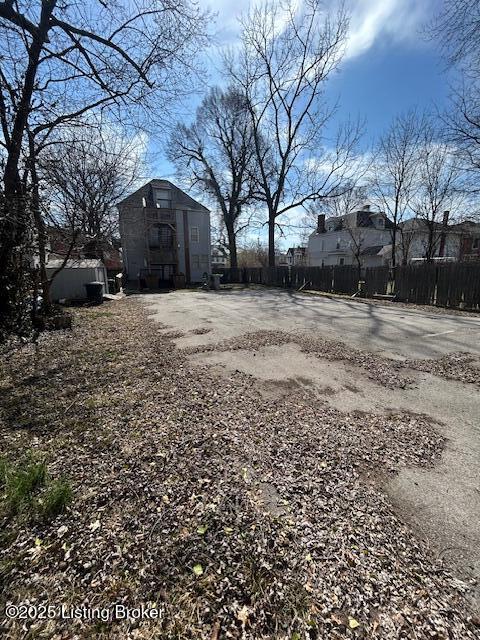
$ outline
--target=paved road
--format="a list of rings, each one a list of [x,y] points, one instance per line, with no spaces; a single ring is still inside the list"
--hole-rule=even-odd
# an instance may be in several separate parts
[[[480,394],[475,386],[437,377],[427,372],[410,371],[415,382],[413,387],[405,389],[384,388],[369,380],[364,369],[308,356],[293,344],[251,351],[207,352],[191,357],[192,363],[208,364],[217,368],[219,375],[239,370],[254,377],[259,394],[279,387],[282,395],[307,381],[309,391],[343,412],[358,410],[381,413],[398,410],[430,416],[437,428],[448,440],[441,460],[432,469],[404,468],[384,486],[398,512],[463,579],[476,578],[478,587],[470,596],[480,612],[480,471]],[[258,290],[252,289],[215,292],[178,291],[174,293],[142,296],[155,318],[164,325],[166,331],[179,330],[183,335],[175,340],[179,347],[212,343],[253,331],[279,329],[287,331],[306,330],[393,358],[436,358],[448,353],[466,351],[480,355],[480,317],[426,312],[337,298],[329,298],[277,290]],[[206,334],[198,329],[209,329]]]
[[[449,352],[468,351],[480,354],[480,316],[474,316],[438,314],[385,306],[345,299],[324,297],[273,289],[269,290],[236,290],[216,292],[177,292],[170,294],[145,295],[145,301],[153,304],[158,319],[181,330],[187,330],[202,326],[209,326],[214,331],[191,342],[208,342],[261,329],[307,329],[321,332],[326,338],[341,339],[355,347],[382,353],[390,357],[415,358],[425,358],[438,357]]]

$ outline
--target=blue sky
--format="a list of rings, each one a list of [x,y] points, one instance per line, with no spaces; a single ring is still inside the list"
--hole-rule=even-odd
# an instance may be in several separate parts
[[[422,33],[423,26],[441,9],[441,0],[348,0],[347,7],[351,13],[350,32],[346,55],[339,72],[332,77],[328,89],[331,99],[338,99],[339,105],[332,127],[351,116],[365,118],[366,130],[362,145],[367,151],[397,113],[415,106],[421,109],[445,109],[448,105],[449,86],[453,79],[452,72],[447,71],[435,43],[427,41]],[[239,30],[237,18],[249,8],[248,0],[201,0],[202,7],[207,6],[217,13],[216,38],[219,46],[235,46]],[[172,167],[159,156],[154,168],[158,175],[173,177]],[[208,64],[212,81],[218,80],[215,64],[218,54],[214,48],[210,51]],[[192,116],[197,102],[192,100]],[[298,239],[292,234],[292,243]]]

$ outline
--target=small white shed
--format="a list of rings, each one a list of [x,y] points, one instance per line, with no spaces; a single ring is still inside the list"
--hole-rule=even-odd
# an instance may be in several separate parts
[[[51,292],[52,300],[57,301],[61,299],[75,300],[80,299],[86,299],[86,290],[84,284],[95,281],[103,282],[104,288],[104,293],[108,293],[108,282],[106,269],[101,260],[95,259],[69,259],[65,266],[54,278],[51,287]],[[63,259],[51,259],[46,266],[48,276],[51,277],[55,271],[62,265]]]

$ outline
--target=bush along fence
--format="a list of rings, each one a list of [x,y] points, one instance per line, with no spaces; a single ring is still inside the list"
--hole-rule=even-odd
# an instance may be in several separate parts
[[[419,304],[475,310],[480,310],[480,263],[462,263],[426,264],[399,266],[393,270],[386,267],[375,267],[359,270],[354,266],[294,267],[239,268],[221,269],[223,284],[240,283],[247,285],[256,284],[294,289],[316,290],[328,293],[337,293],[351,295],[358,293],[366,297],[372,297],[393,294],[396,300]]]

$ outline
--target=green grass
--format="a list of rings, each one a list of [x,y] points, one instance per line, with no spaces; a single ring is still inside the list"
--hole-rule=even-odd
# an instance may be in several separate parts
[[[21,515],[28,518],[52,519],[63,511],[72,498],[72,490],[69,483],[65,479],[51,480],[47,473],[47,468],[45,460],[37,460],[30,453],[24,459],[15,465],[2,458],[0,460],[0,506],[2,511],[11,518]]]
[[[46,478],[46,466],[45,461],[36,462],[31,460],[15,467],[6,467],[5,472],[5,503],[9,514],[14,515],[30,505],[33,498],[33,493],[38,489],[44,486]]]
[[[63,512],[65,508],[72,500],[72,490],[70,484],[64,480],[58,480],[53,482],[47,489],[42,499],[39,509],[40,514],[43,519],[51,519]]]
[[[5,486],[6,480],[7,466],[8,468],[7,462],[4,458],[0,458],[0,488],[2,488]]]

